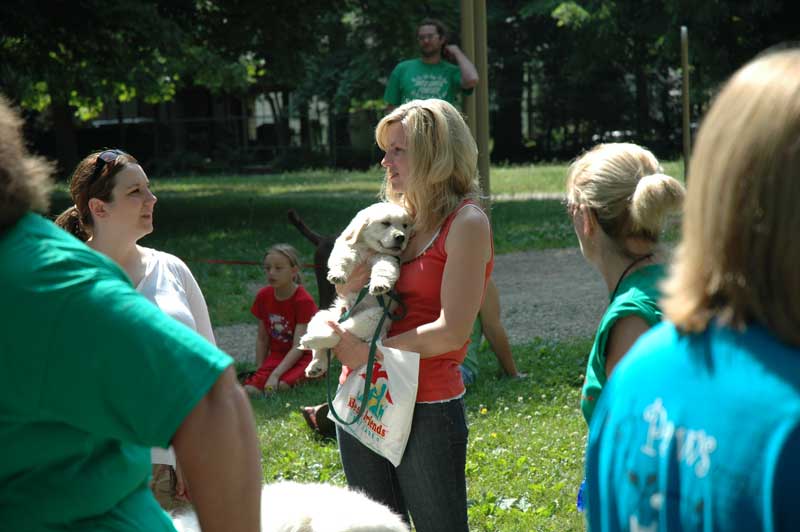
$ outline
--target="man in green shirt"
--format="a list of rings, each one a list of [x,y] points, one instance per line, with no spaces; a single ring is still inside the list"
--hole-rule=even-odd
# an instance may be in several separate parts
[[[398,64],[391,73],[384,95],[388,111],[410,100],[435,98],[445,100],[457,106],[460,93],[469,94],[478,82],[478,75],[474,65],[455,44],[447,44],[447,31],[442,22],[434,19],[424,19],[417,28],[417,38],[420,48],[421,57],[404,61]],[[456,64],[443,60],[443,56],[453,60]]]
[[[121,532],[174,531],[171,520],[158,505],[149,488],[150,447],[173,445],[192,490],[193,500],[204,531],[255,531],[259,529],[261,473],[255,428],[249,402],[236,382],[231,359],[189,328],[167,316],[135,291],[126,275],[117,265],[30,210],[47,210],[50,166],[26,153],[21,134],[22,122],[0,95],[0,291],[3,295],[0,316],[0,529],[31,532],[99,530]]]

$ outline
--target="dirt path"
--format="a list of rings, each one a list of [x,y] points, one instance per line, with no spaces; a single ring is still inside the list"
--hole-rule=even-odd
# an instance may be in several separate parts
[[[502,319],[512,344],[526,343],[536,337],[562,340],[566,338],[591,336],[606,305],[606,288],[599,274],[586,263],[577,248],[535,251],[498,255],[493,276],[500,292],[502,311]],[[214,328],[219,347],[239,360],[253,360],[257,328],[256,324],[239,324]]]

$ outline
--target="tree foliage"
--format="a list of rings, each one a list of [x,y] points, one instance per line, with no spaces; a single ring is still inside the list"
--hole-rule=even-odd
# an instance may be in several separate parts
[[[449,24],[458,42],[459,3],[446,0],[411,0],[401,3],[385,0],[145,0],[8,0],[0,5],[0,83],[2,91],[28,109],[49,114],[55,129],[62,132],[58,148],[70,151],[67,131],[75,121],[94,117],[105,105],[136,100],[153,103],[172,100],[182,87],[202,87],[216,93],[248,95],[268,93],[282,128],[287,129],[289,115],[307,123],[308,102],[323,101],[332,116],[328,140],[347,146],[348,120],[355,111],[377,114],[388,74],[398,61],[418,55],[415,26],[424,16],[439,18]],[[693,110],[696,120],[720,83],[744,62],[771,45],[797,39],[798,31],[786,0],[739,2],[672,0],[495,0],[487,2],[490,94],[494,161],[565,158],[600,140],[629,139],[652,146],[665,157],[679,150],[680,98],[680,25],[689,27]]]

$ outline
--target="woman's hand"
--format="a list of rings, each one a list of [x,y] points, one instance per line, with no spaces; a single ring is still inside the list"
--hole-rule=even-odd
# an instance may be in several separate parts
[[[175,498],[180,501],[187,502],[191,502],[191,500],[187,484],[185,481],[182,470],[179,463],[176,461],[175,471],[176,477]]]
[[[369,283],[370,275],[370,269],[367,263],[360,263],[353,270],[346,283],[335,285],[337,294],[341,295],[360,291],[365,286]]]
[[[351,368],[356,368],[366,364],[369,358],[369,351],[370,345],[354,335],[340,327],[337,323],[330,321],[326,323],[340,336],[341,340],[333,350],[334,355],[345,365]],[[376,356],[377,360],[382,360],[382,353],[377,349]]]

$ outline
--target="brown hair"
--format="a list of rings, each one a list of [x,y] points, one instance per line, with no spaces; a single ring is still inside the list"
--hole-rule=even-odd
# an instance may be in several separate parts
[[[74,205],[66,209],[56,218],[55,223],[83,241],[89,240],[93,223],[92,216],[88,205],[91,198],[96,198],[106,202],[112,201],[112,192],[116,182],[115,175],[128,164],[139,164],[135,158],[127,153],[121,152],[112,163],[105,163],[99,174],[95,176],[99,155],[108,150],[100,150],[91,153],[78,163],[72,175],[70,182],[70,194]]]
[[[433,18],[424,18],[417,26],[417,33],[422,26],[426,26],[428,25],[436,27],[437,32],[440,37],[447,40],[449,32],[448,28],[441,20]]]
[[[267,250],[261,262],[266,262],[266,257],[271,253],[277,253],[286,257],[289,261],[291,266],[297,268],[297,272],[294,277],[293,280],[296,284],[301,285],[303,284],[302,279],[302,268],[299,259],[299,254],[295,248],[289,244],[284,243],[280,243],[272,246]]]
[[[388,170],[383,184],[382,196],[385,200],[405,207],[412,217],[416,229],[422,231],[438,227],[451,212],[466,198],[477,198],[479,189],[477,167],[478,149],[469,129],[458,110],[446,101],[434,99],[422,100],[413,100],[396,108],[379,122],[375,132],[377,144],[384,152],[389,148],[388,131],[390,124],[399,123],[403,126],[407,143],[410,175],[403,194],[392,189]]]
[[[625,254],[629,254],[624,241],[629,238],[640,238],[657,243],[667,214],[680,209],[685,194],[683,185],[672,177],[663,174],[659,162],[649,150],[632,143],[610,143],[598,145],[573,162],[569,168],[566,185],[568,202],[587,206],[593,210],[603,231],[616,243]]]
[[[24,143],[22,131],[23,121],[4,96],[0,95],[0,231],[4,231],[15,224],[29,209],[45,213],[49,206],[49,195],[52,188],[52,182],[50,178],[54,168],[52,164],[40,157],[30,155]]]
[[[751,62],[736,72],[715,99],[699,130],[689,170],[690,188],[684,215],[682,237],[670,275],[665,283],[663,308],[667,317],[684,332],[704,331],[713,318],[726,325],[742,328],[751,321],[768,327],[781,341],[800,347],[800,247],[796,243],[800,228],[800,71],[800,49],[770,53]]]

